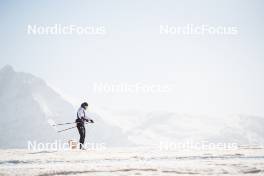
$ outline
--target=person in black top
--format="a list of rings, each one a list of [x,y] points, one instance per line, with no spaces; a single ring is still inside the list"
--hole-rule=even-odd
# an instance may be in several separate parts
[[[85,134],[86,132],[85,126],[85,122],[94,123],[94,121],[88,117],[87,117],[85,112],[88,106],[88,104],[89,103],[86,102],[82,103],[80,108],[78,109],[77,114],[77,120],[76,118],[77,128],[80,135],[79,144],[80,142],[80,149],[84,149]]]

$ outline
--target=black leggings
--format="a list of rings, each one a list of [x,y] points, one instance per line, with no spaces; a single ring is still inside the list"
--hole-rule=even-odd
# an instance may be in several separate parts
[[[80,149],[81,147],[84,143],[85,139],[85,135],[86,131],[84,126],[80,125],[81,126],[77,126],[79,134],[80,134],[80,141],[79,139],[80,145]]]

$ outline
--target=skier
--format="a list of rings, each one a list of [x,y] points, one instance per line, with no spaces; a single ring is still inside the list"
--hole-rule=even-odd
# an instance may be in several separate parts
[[[79,141],[80,145],[80,149],[84,149],[84,148],[83,144],[84,146],[85,136],[86,131],[85,128],[85,122],[93,123],[95,122],[91,119],[87,117],[85,112],[88,106],[88,104],[89,103],[86,102],[82,103],[80,108],[78,109],[77,114],[77,118],[76,120],[78,131],[80,135],[80,139]]]

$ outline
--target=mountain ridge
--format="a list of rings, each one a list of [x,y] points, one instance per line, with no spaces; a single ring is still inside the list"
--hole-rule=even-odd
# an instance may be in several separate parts
[[[49,87],[44,80],[29,73],[19,72],[15,71],[11,65],[6,65],[0,71],[0,124],[2,124],[0,130],[1,135],[0,138],[0,148],[23,148],[27,147],[27,141],[31,141],[36,140],[42,142],[49,142],[55,140],[62,140],[65,142],[70,139],[78,140],[79,136],[77,130],[72,130],[62,133],[58,133],[49,125],[48,120],[51,119],[58,123],[65,122],[74,122],[75,120],[76,111],[71,104],[62,98],[62,96]],[[131,145],[129,141],[119,128],[106,123],[100,116],[94,116],[95,124],[87,126],[87,130],[88,134],[86,138],[86,142],[101,143],[105,143],[106,146]],[[64,127],[59,127],[57,128],[61,129]]]

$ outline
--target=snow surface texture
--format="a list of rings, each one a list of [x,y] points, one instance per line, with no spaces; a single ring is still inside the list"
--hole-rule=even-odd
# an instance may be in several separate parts
[[[190,175],[238,175],[257,176],[264,175],[264,148],[242,148],[234,150],[184,150],[162,151],[156,148],[137,148],[108,148],[102,151],[88,150],[48,151],[35,151],[10,149],[8,150],[0,150],[0,175],[8,175],[12,176],[17,175],[36,175],[40,176],[65,175],[91,175],[102,176],[127,176],[134,175],[151,176]]]

